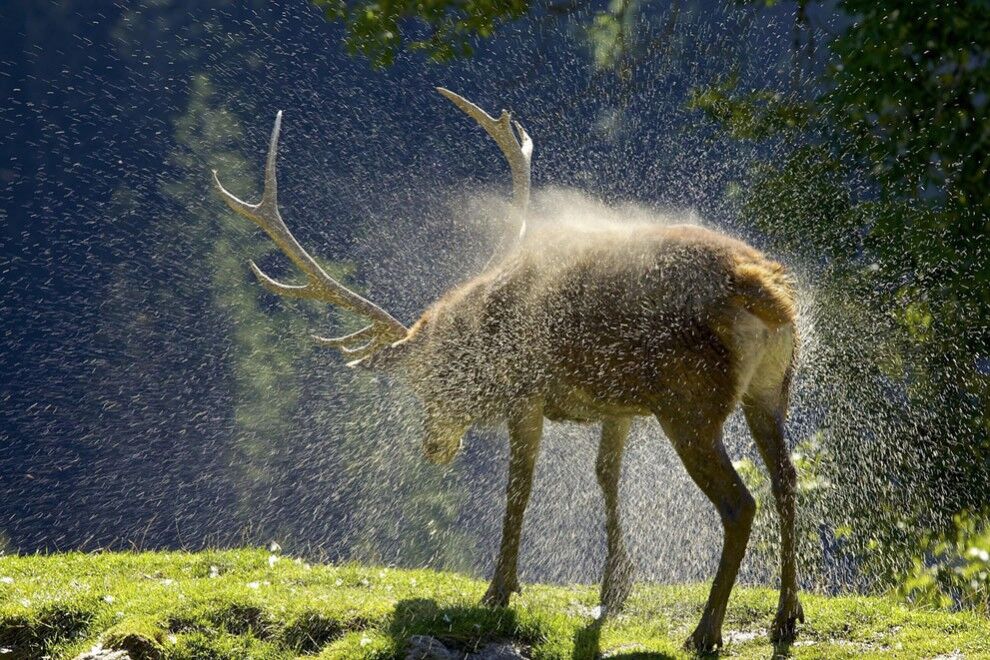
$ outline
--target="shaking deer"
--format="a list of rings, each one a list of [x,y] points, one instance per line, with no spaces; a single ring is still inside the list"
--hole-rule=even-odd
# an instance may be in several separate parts
[[[747,545],[756,505],[723,447],[722,430],[726,418],[740,404],[771,479],[781,530],[781,589],[771,637],[776,641],[791,639],[803,614],[798,597],[794,531],[796,474],[785,444],[784,426],[797,340],[793,289],[784,268],[741,241],[698,226],[624,225],[588,230],[527,226],[532,140],[505,110],[497,120],[460,96],[439,87],[438,91],[473,119],[494,139],[510,165],[513,184],[512,222],[518,229],[518,237],[490,261],[484,273],[449,291],[408,328],[383,309],[331,278],[291,235],[277,208],[276,158],[282,113],[277,114],[268,154],[261,202],[249,205],[224,189],[214,171],[215,187],[232,210],[256,223],[306,276],[307,284],[291,285],[276,281],[250,263],[262,286],[280,296],[321,300],[368,319],[358,332],[334,338],[314,337],[322,344],[339,350],[351,364],[391,373],[413,390],[424,407],[423,451],[429,460],[447,464],[457,453],[469,426],[507,421],[511,435],[506,513],[494,576],[482,600],[487,606],[506,606],[519,587],[516,560],[544,419],[602,424],[595,472],[605,500],[607,552],[600,595],[605,613],[619,611],[631,589],[632,567],[625,549],[618,507],[618,485],[623,451],[634,416],[655,416],[690,476],[716,508],[724,528],[724,546],[702,619],[686,644],[703,652],[719,647],[725,608]]]

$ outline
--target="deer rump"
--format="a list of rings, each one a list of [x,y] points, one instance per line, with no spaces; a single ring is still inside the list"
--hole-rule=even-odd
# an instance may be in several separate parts
[[[514,402],[539,393],[547,397],[546,414],[549,419],[593,422],[614,415],[651,415],[670,406],[692,405],[685,396],[707,409],[716,402],[733,409],[763,361],[779,365],[762,380],[779,380],[793,359],[795,307],[792,284],[783,267],[743,242],[695,225],[618,225],[594,231],[552,228],[534,230],[514,253],[493,269],[459,287],[433,305],[409,334],[432,346],[436,355],[474,363],[468,370],[462,362],[456,370],[474,382],[460,382],[453,369],[447,381],[452,397],[468,389],[485,395],[472,403],[480,420],[500,421]]]

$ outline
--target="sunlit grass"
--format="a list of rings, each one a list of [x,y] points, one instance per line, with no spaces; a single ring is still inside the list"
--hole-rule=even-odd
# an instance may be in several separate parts
[[[128,650],[132,658],[286,658],[310,655],[325,658],[401,658],[410,635],[434,635],[450,647],[469,651],[493,640],[513,640],[526,647],[534,658],[617,657],[686,657],[680,646],[700,614],[706,591],[704,585],[637,587],[624,614],[599,626],[593,617],[597,587],[529,585],[508,610],[478,608],[484,582],[452,573],[372,567],[312,565],[257,549],[192,553],[78,553],[24,557],[0,557],[0,641],[0,658],[71,657],[96,645]],[[971,614],[922,611],[885,598],[804,596],[808,620],[795,644],[785,651],[793,657],[814,658],[894,657],[929,658],[958,651],[969,657],[990,657],[990,622]],[[774,654],[765,634],[776,604],[776,593],[770,589],[736,588],[725,625],[726,657],[767,658]]]

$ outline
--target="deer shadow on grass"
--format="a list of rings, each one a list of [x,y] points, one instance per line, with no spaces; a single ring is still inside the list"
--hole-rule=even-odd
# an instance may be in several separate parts
[[[417,635],[431,637],[439,641],[449,650],[464,656],[478,651],[492,642],[510,642],[523,648],[523,653],[528,657],[532,648],[542,640],[544,631],[521,624],[515,611],[508,608],[493,608],[482,606],[440,606],[435,600],[424,598],[401,600],[396,606],[388,632],[396,648],[404,652],[409,646],[409,639]],[[601,657],[600,638],[604,620],[596,619],[574,633],[572,660],[592,660]],[[624,651],[620,648],[612,652],[608,657],[627,660],[673,660],[675,656],[661,652],[631,649]]]
[[[528,649],[538,642],[538,632],[520,628],[516,613],[512,609],[477,606],[439,606],[435,600],[424,598],[401,600],[396,606],[388,633],[395,642],[395,647],[403,650],[408,646],[410,637],[419,635],[431,637],[439,641],[450,650],[466,655],[478,651],[487,644],[495,642],[512,642]]]
[[[774,660],[779,660],[792,657],[791,648],[793,641],[791,640],[785,640],[783,641],[775,642],[772,658]]]
[[[572,660],[593,660],[602,656],[600,645],[601,629],[605,622],[605,618],[597,618],[576,632],[573,639],[574,645],[574,650],[572,654]],[[609,654],[609,659],[636,660],[672,660],[676,657],[666,653],[654,651],[630,650],[624,653],[621,649]]]

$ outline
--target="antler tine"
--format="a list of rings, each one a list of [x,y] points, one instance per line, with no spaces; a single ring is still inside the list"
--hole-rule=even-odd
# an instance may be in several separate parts
[[[368,325],[360,330],[343,336],[329,338],[317,335],[312,335],[315,340],[327,346],[334,348],[345,348],[350,344],[364,341],[370,337],[374,337],[376,329],[374,325]]]
[[[518,221],[520,225],[519,238],[525,234],[526,226],[525,215],[529,204],[533,142],[528,134],[520,123],[511,119],[510,113],[504,109],[497,120],[473,103],[453,92],[438,86],[437,91],[448,99],[474,120],[495,140],[509,164],[513,182],[513,202],[518,214]]]
[[[307,283],[303,285],[290,285],[279,282],[266,274],[252,261],[251,266],[253,272],[266,289],[276,294],[288,297],[321,300],[341,307],[370,319],[373,323],[362,331],[396,340],[408,334],[406,327],[380,307],[349,289],[329,275],[297,241],[281,218],[277,203],[277,187],[276,164],[282,114],[279,110],[275,120],[266,161],[262,200],[255,205],[240,199],[225,189],[218,178],[217,170],[212,170],[215,188],[228,206],[237,213],[249,219],[261,228],[281,250],[307,277]]]
[[[347,366],[352,367],[362,363],[368,357],[374,354],[381,348],[390,343],[389,339],[378,333],[374,325],[370,325],[353,333],[339,337],[329,338],[316,335],[312,335],[313,339],[326,346],[338,349],[348,359]]]

